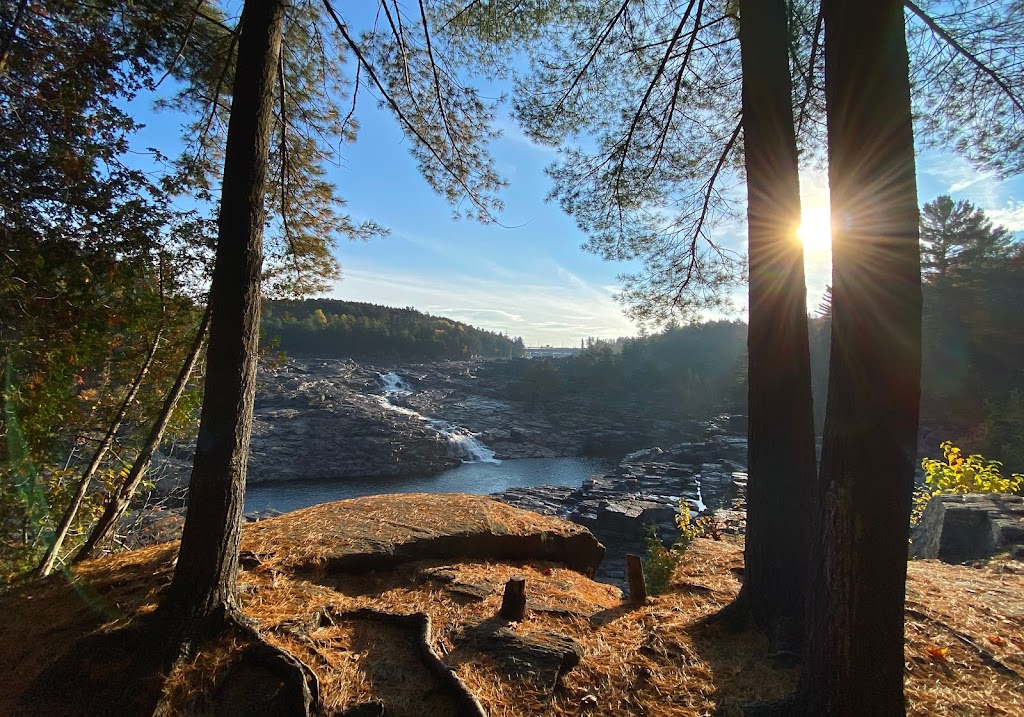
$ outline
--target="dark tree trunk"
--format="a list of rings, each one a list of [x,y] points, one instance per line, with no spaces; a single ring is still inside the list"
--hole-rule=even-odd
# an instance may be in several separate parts
[[[209,300],[212,311],[204,397],[194,464],[190,482],[186,521],[173,581],[160,607],[197,625],[235,610],[238,552],[255,387],[260,300],[265,189],[275,83],[286,3],[282,0],[247,0],[243,9],[226,150],[217,249]]]
[[[829,385],[808,614],[808,658],[801,693],[805,715],[894,717],[904,715],[904,604],[910,510],[919,412],[921,341],[921,301],[919,227],[907,54],[902,4],[897,0],[824,0],[826,100],[833,241],[833,314]]]
[[[743,125],[748,198],[749,273],[748,390],[749,431],[747,520],[744,587],[736,606],[749,610],[757,626],[766,632],[775,652],[798,653],[802,645],[812,489],[816,477],[814,429],[803,248],[795,233],[800,221],[799,167],[792,109],[786,6],[784,0],[740,0],[740,33],[743,80]]]
[[[207,307],[189,353],[172,387],[165,398],[161,411],[153,425],[147,439],[125,479],[108,502],[101,517],[93,527],[86,542],[71,561],[75,563],[95,556],[113,534],[117,523],[126,511],[151,462],[153,455],[161,443],[166,427],[183,392],[200,354],[205,340],[211,312]]]

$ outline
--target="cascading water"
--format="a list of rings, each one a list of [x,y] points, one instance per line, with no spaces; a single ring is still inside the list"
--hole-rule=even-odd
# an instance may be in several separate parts
[[[378,373],[382,384],[383,394],[380,398],[381,405],[389,410],[418,418],[444,438],[447,444],[449,455],[465,462],[477,462],[502,463],[495,457],[495,452],[479,441],[473,433],[465,428],[441,419],[428,417],[404,406],[395,405],[391,399],[413,394],[413,388],[396,372]]]
[[[445,438],[448,445],[449,455],[467,462],[483,462],[500,463],[501,461],[495,458],[495,452],[478,440],[472,432],[460,426],[438,419],[423,418],[427,424]]]
[[[378,374],[383,384],[383,391],[386,396],[408,395],[413,392],[412,387],[398,374],[394,372],[389,372],[385,374]]]

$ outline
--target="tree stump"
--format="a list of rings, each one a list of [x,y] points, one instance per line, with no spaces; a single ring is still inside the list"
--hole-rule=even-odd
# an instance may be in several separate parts
[[[526,581],[525,577],[516,575],[509,579],[506,583],[501,607],[499,611],[499,616],[507,620],[516,622],[521,621],[525,618],[526,608],[526,596],[525,591]]]
[[[633,554],[626,554],[626,568],[629,590],[628,598],[631,603],[638,604],[643,604],[647,599],[647,593],[643,568],[642,560],[640,556]]]

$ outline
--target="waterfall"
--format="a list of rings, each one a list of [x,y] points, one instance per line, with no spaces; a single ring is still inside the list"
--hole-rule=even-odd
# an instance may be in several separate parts
[[[447,440],[449,454],[466,462],[479,462],[500,463],[501,461],[495,458],[495,452],[478,440],[472,432],[460,426],[442,420],[425,418],[427,424]]]
[[[383,391],[386,396],[410,395],[413,391],[412,387],[398,374],[392,371],[392,372],[378,374],[383,385]]]
[[[495,457],[495,452],[479,441],[474,433],[463,427],[444,420],[425,416],[409,408],[394,404],[391,399],[410,395],[415,391],[400,375],[392,371],[378,374],[381,381],[383,394],[379,398],[381,405],[386,409],[417,418],[445,439],[448,447],[449,455],[465,462],[477,462],[502,463]]]

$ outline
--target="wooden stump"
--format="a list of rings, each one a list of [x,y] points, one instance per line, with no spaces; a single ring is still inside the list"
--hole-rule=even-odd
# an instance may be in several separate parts
[[[647,601],[647,593],[643,568],[642,560],[640,556],[632,554],[626,554],[626,567],[629,590],[628,598],[631,603],[641,604]]]
[[[499,616],[510,621],[521,621],[525,618],[526,608],[526,596],[525,591],[526,581],[525,577],[516,575],[509,579],[505,586],[501,609],[499,611]]]

